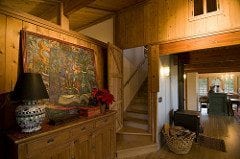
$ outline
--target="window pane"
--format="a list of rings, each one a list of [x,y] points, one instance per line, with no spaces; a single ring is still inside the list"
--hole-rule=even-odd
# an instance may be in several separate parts
[[[217,0],[207,0],[207,12],[210,12],[217,11]]]
[[[203,14],[203,0],[194,0],[194,16],[200,15]]]
[[[225,85],[224,92],[227,93],[233,93],[234,91],[234,86],[233,79],[230,78],[225,80]]]
[[[208,83],[207,79],[199,79],[198,81],[198,85],[199,89],[198,87],[198,92],[200,96],[204,96],[207,95],[208,91]]]
[[[216,85],[220,85],[221,83],[220,79],[217,78],[212,80],[212,85],[211,83],[212,86]]]

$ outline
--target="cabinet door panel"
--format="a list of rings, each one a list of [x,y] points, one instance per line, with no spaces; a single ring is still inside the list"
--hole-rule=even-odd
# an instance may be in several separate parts
[[[68,147],[68,149],[61,149],[57,151],[53,154],[51,155],[51,159],[70,159],[75,158],[71,156],[71,151]]]
[[[59,146],[56,148],[49,149],[45,149],[42,151],[37,152],[29,157],[27,158],[32,159],[70,159],[74,158],[74,154],[73,156],[72,151],[73,148],[71,143],[67,143],[69,144],[66,144]]]
[[[115,142],[113,142],[115,139],[115,129],[112,127],[107,127],[100,130],[98,130],[95,137],[95,159],[111,159],[115,158],[115,151],[116,145],[115,147]]]
[[[75,159],[92,159],[92,155],[90,154],[94,153],[92,151],[92,137],[89,135],[87,135],[83,137],[78,139],[75,141],[74,142],[74,153]]]

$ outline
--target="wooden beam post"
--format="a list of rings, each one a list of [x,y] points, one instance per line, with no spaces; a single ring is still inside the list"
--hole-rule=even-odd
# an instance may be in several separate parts
[[[159,60],[160,62],[159,55],[159,45],[153,45],[155,46],[151,46],[150,49],[148,56],[148,107],[149,117],[150,115],[149,121],[150,133],[152,133],[152,139],[155,143],[156,142],[157,122],[157,93],[159,90]]]
[[[60,14],[59,18],[60,16],[59,23],[62,29],[70,31],[69,30],[69,20],[64,14],[64,6],[63,2],[61,2],[60,7]]]
[[[218,33],[201,37],[192,38],[186,39],[181,39],[174,41],[170,41],[163,43],[159,43],[160,47],[160,52],[162,52],[165,54],[173,54],[187,52],[204,49],[214,48],[226,46],[230,46],[239,45],[240,43],[240,28],[239,28],[235,30],[230,30],[222,33]]]

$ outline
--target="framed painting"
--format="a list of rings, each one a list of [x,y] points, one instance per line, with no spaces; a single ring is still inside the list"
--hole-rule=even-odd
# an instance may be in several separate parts
[[[97,87],[95,62],[94,50],[80,46],[56,39],[38,34],[22,30],[21,32],[22,42],[23,60],[24,72],[36,72],[41,73],[44,83],[48,91],[49,95],[49,100],[52,105],[63,106],[67,107],[72,106],[86,106],[87,100],[92,88]]]

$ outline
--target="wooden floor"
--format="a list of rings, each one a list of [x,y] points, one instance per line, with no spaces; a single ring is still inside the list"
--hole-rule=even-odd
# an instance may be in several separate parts
[[[240,159],[240,123],[237,123],[234,117],[232,116],[220,116],[206,115],[206,114],[201,116],[201,121],[204,127],[204,133],[205,135],[221,139],[224,139],[226,146],[226,148],[227,152],[223,152],[215,150],[200,146],[198,144],[194,143],[189,153],[185,155],[177,155],[169,151],[167,146],[166,145],[163,147],[157,152],[145,155],[128,158],[125,159]]]

